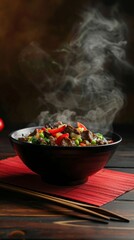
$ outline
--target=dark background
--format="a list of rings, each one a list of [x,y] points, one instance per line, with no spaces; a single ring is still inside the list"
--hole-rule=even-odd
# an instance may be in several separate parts
[[[125,72],[122,78],[122,89],[126,97],[125,103],[123,108],[115,119],[115,123],[123,125],[134,125],[134,72],[133,68],[134,64],[134,1],[127,0],[113,1],[107,0],[103,1],[77,0],[22,0],[1,0],[0,3],[0,76],[0,117],[2,117],[5,122],[6,127],[12,128],[12,126],[19,125],[25,126],[29,123],[34,121],[42,109],[36,107],[36,103],[39,93],[33,84],[28,81],[25,75],[21,70],[18,61],[21,52],[26,46],[32,42],[38,42],[42,49],[43,49],[49,53],[56,49],[63,43],[69,40],[71,31],[74,25],[79,19],[79,14],[86,5],[95,7],[99,4],[104,12],[108,12],[114,4],[118,4],[120,13],[127,24],[128,28],[128,33],[127,40],[128,42],[126,50],[127,60],[132,66],[129,71]]]

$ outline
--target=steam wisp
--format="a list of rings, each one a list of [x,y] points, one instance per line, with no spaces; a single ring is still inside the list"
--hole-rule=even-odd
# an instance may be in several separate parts
[[[39,125],[43,125],[47,122],[59,121],[74,123],[72,122],[80,121],[85,124],[91,129],[110,129],[117,114],[123,106],[124,102],[124,94],[122,93],[120,81],[118,79],[120,71],[124,64],[128,65],[125,60],[125,52],[126,40],[125,40],[127,29],[126,24],[118,18],[112,17],[106,18],[96,9],[84,11],[82,19],[77,31],[70,42],[56,51],[53,57],[49,55],[35,43],[31,43],[21,54],[20,59],[20,64],[28,79],[32,82],[39,92],[39,97],[37,103],[43,109],[39,114],[36,121],[37,121]]]

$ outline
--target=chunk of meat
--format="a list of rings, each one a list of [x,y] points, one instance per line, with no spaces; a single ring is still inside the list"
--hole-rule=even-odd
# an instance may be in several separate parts
[[[91,142],[92,142],[93,138],[93,134],[90,130],[86,130],[86,131],[81,132],[81,136],[82,140],[87,140]]]
[[[79,131],[77,129],[70,125],[67,125],[67,126],[64,131],[64,133],[69,133],[69,135],[72,133],[79,134]]]
[[[75,142],[72,140],[68,138],[64,138],[61,143],[61,146],[75,146]]]

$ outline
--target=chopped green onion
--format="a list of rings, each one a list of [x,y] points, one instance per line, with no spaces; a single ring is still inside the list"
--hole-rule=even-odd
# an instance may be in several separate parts
[[[38,140],[34,135],[31,139],[32,143],[37,143]]]
[[[102,140],[103,138],[104,140],[104,136],[100,133],[96,133],[97,137]]]
[[[49,143],[50,141],[50,139],[46,137],[44,138],[45,142]]]
[[[28,143],[32,143],[32,138],[30,136],[28,139]]]

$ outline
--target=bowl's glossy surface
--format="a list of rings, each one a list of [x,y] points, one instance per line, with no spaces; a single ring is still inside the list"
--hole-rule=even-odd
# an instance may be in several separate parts
[[[43,126],[35,126],[37,127],[32,127],[19,130],[12,132],[9,136],[11,143],[16,153],[21,159],[25,165],[33,171],[41,176],[43,180],[49,183],[57,185],[73,185],[80,184],[86,182],[89,176],[97,172],[105,166],[115,151],[117,147],[122,140],[120,136],[115,133],[110,133],[105,137],[110,137],[114,142],[110,144],[106,145],[102,145],[85,147],[79,147],[47,146],[28,143],[19,141],[18,138],[23,136],[22,135],[26,136],[33,132],[35,128],[40,128]]]

